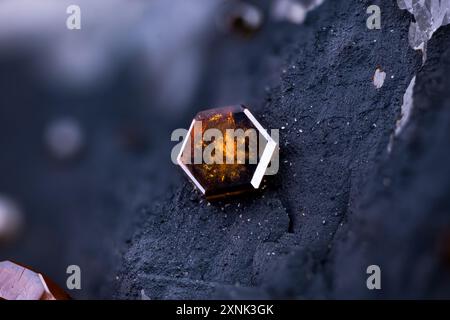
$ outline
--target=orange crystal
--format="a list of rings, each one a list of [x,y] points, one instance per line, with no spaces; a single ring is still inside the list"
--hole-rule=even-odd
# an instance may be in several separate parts
[[[202,111],[195,116],[178,157],[178,163],[202,193],[209,199],[219,198],[234,194],[238,194],[248,190],[253,190],[258,188],[270,160],[275,150],[276,144],[246,107],[239,105]],[[205,152],[213,150],[206,155],[211,155],[210,159],[215,161],[206,161]],[[208,132],[219,134],[211,137]],[[262,156],[266,158],[263,164],[261,161]],[[200,155],[201,161],[198,161]]]

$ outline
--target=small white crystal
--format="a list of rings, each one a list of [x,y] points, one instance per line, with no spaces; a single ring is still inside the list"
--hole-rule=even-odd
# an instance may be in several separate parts
[[[377,68],[374,75],[373,79],[373,83],[376,88],[379,89],[382,87],[386,78],[386,73],[379,68]]]

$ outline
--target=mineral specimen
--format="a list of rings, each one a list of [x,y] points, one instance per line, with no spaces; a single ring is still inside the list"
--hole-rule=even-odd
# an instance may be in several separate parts
[[[198,113],[192,123],[177,160],[179,164],[201,192],[210,199],[241,193],[246,190],[258,189],[275,152],[277,144],[253,116],[248,109],[242,106],[233,106],[223,108],[206,110]]]
[[[63,290],[58,287],[50,280],[41,274],[10,261],[0,262],[0,299],[9,300],[67,300],[71,298]]]

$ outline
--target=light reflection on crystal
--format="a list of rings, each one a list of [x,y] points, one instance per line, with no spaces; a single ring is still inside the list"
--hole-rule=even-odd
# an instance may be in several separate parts
[[[403,97],[403,104],[401,110],[401,116],[397,123],[395,131],[395,135],[398,136],[402,131],[405,125],[408,121],[410,117],[412,108],[413,106],[413,89],[415,85],[415,81],[416,77],[413,77]]]
[[[450,23],[450,0],[396,0],[400,9],[407,10],[414,15],[415,22],[411,22],[409,30],[409,43],[412,48],[416,50],[421,50],[423,55],[423,63],[425,63],[427,56],[427,43],[432,37],[435,32],[441,27]],[[410,115],[413,108],[413,95],[415,83],[415,75],[411,81],[403,97],[403,103],[401,107],[401,115],[396,124],[395,132],[391,136],[387,149],[389,153],[392,151],[395,137],[399,136],[409,121]]]
[[[450,23],[450,0],[396,0],[400,9],[408,10],[412,14],[414,15],[415,21],[411,23],[409,31],[409,42],[412,48],[416,50],[421,50],[423,53],[423,61],[426,61],[426,53],[427,43],[435,32],[442,26]]]

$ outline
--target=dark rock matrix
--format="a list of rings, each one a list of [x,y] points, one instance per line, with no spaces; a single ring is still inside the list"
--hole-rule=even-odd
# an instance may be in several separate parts
[[[449,272],[450,220],[450,155],[448,144],[450,135],[449,82],[447,75],[450,70],[449,27],[442,27],[428,44],[428,61],[422,66],[422,56],[408,46],[408,28],[412,18],[407,12],[399,10],[394,2],[382,1],[383,25],[380,31],[369,31],[365,25],[367,1],[328,1],[309,15],[304,25],[294,28],[283,25],[266,27],[252,44],[242,45],[242,49],[218,48],[223,51],[211,61],[219,72],[206,78],[207,87],[234,81],[237,88],[241,84],[240,98],[230,93],[231,98],[250,103],[266,128],[280,128],[280,172],[266,181],[267,187],[260,194],[208,204],[198,195],[184,177],[165,200],[158,201],[142,215],[142,224],[126,251],[117,286],[119,298],[139,298],[142,293],[153,299],[274,298],[450,298]],[[399,116],[403,95],[411,79],[417,73],[412,116],[401,135],[395,139],[392,151],[388,152],[387,147]],[[366,268],[371,265],[381,266],[382,290],[368,290]],[[378,67],[386,73],[386,80],[380,89],[374,88],[372,77]],[[229,91],[215,87],[206,101],[221,102]]]

